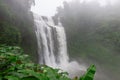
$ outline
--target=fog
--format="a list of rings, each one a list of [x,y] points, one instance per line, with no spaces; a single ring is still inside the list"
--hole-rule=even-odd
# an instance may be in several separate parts
[[[30,9],[36,13],[40,13],[41,15],[48,16],[48,17],[53,16],[56,12],[56,8],[59,6],[63,6],[63,2],[65,1],[70,2],[74,0],[35,0],[35,5],[36,3],[37,7],[39,7],[39,10],[36,10],[36,8],[32,7],[32,9]],[[114,4],[118,3],[119,0],[77,0],[81,2],[81,3],[88,2],[98,1],[101,6],[105,6],[109,4],[116,5]]]
[[[70,0],[64,1],[60,0],[53,0],[49,1],[45,0],[43,1],[39,1],[39,2],[36,0],[35,4],[39,6],[36,7],[40,7],[39,10],[35,10],[34,8],[35,8],[33,5],[32,10],[32,11],[48,17],[52,16],[53,20],[54,20],[55,24],[59,24],[57,22],[60,20],[66,31],[67,39],[68,52],[70,55],[70,59],[73,60],[77,60],[81,65],[84,64],[88,66],[91,64],[95,64],[97,67],[97,72],[95,78],[95,80],[119,80],[120,78],[118,75],[119,75],[120,71],[119,66],[120,68],[119,61],[118,63],[120,56],[120,48],[119,50],[120,44],[120,21],[119,16],[120,12],[119,10],[120,6],[120,1],[118,0]]]
[[[85,65],[95,64],[97,67],[97,71],[96,78],[95,80],[119,80],[120,78],[118,75],[120,72],[120,68],[119,70],[120,64],[119,66],[120,52],[120,48],[119,50],[120,44],[120,14],[119,7],[120,9],[120,1],[118,0],[97,0],[91,0],[81,1],[75,0],[77,1],[64,2],[62,6],[57,7],[57,12],[53,18],[55,23],[57,24],[58,17],[65,28],[67,36],[68,49],[71,59],[75,60],[76,59],[81,62],[87,64]]]
[[[78,65],[83,65],[83,64],[88,67],[91,64],[95,64],[96,68],[97,66],[97,71],[95,76],[95,80],[120,80],[120,62],[119,64],[120,58],[120,0],[34,0],[0,0],[0,44],[15,45],[20,46],[24,49],[27,54],[28,52],[30,56],[31,54],[34,62],[35,59],[37,63],[37,61],[38,56],[37,51],[37,45],[35,31],[36,29],[34,25],[34,17],[32,12],[39,14],[44,17],[47,22],[47,17],[51,17],[56,25],[58,25],[59,20],[64,28],[65,28],[68,54],[70,57],[69,61],[76,61],[80,64]],[[55,47],[56,50],[59,47]],[[46,34],[45,31],[44,34]],[[11,33],[14,32],[16,33]],[[47,44],[47,39],[46,42]]]

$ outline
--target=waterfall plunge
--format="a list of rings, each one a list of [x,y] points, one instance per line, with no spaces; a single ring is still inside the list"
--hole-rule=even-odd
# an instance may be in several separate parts
[[[38,45],[39,62],[41,64],[45,64],[52,67],[57,68],[59,68],[70,73],[69,76],[72,77],[78,73],[85,71],[86,69],[85,67],[80,65],[75,61],[70,62],[69,59],[69,57],[67,53],[67,49],[66,38],[64,27],[63,27],[60,25],[56,26],[54,25],[52,20],[45,17],[44,18],[39,15],[40,14],[35,14],[34,11],[32,11],[34,15],[34,21],[36,30],[36,34]],[[38,9],[40,8],[35,6],[37,5],[33,6],[34,8],[38,8]]]
[[[46,21],[40,16],[36,15],[34,15],[36,30],[36,32],[35,30],[37,38],[38,44],[38,46],[39,60],[40,58],[39,62],[40,64],[44,64],[54,67],[60,67],[64,66],[69,63],[69,58],[67,53],[66,38],[64,28],[61,26],[54,26],[52,22]],[[54,53],[56,52],[57,54]],[[56,50],[55,48],[56,46]]]

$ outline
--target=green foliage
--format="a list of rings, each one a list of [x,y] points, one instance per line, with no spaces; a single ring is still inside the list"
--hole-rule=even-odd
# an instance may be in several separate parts
[[[29,59],[28,56],[29,55],[23,55],[23,52],[19,47],[15,46],[11,46],[13,47],[9,46],[1,45],[0,48],[0,80],[71,80],[68,76],[68,74],[67,73],[62,71],[59,69],[54,69],[45,65],[41,65],[32,63]],[[87,70],[89,71],[85,74],[84,78],[86,78],[81,80],[87,80],[85,79],[89,76],[91,76],[92,80],[94,76],[93,76],[95,71],[94,66],[92,66]]]
[[[21,36],[20,32],[17,28],[12,25],[11,25],[8,23],[4,22],[0,22],[1,28],[0,32],[1,30],[0,35],[0,44],[14,45],[20,45],[21,41]]]
[[[94,75],[96,71],[96,67],[93,65],[91,65],[87,70],[86,74],[85,74],[82,76],[81,76],[79,80],[93,80],[94,79]]]
[[[117,75],[120,73],[120,69],[119,68],[120,66],[118,61],[120,60],[120,19],[120,10],[119,12],[120,5],[120,1],[116,0],[119,2],[114,4],[115,5],[108,4],[104,7],[101,6],[97,3],[100,2],[96,0],[88,2],[86,1],[82,3],[83,2],[79,2],[79,0],[74,0],[70,2],[64,2],[62,7],[58,7],[57,12],[53,18],[55,23],[57,24],[58,17],[60,20],[63,26],[65,27],[67,38],[68,51],[74,60],[74,58],[81,58],[84,62],[89,63],[94,63],[97,65],[101,64],[100,65],[100,66],[104,71],[106,75],[106,76],[113,75],[109,77],[113,78],[113,79],[117,77],[118,80],[120,79],[120,76]],[[103,79],[105,78],[103,77],[102,77]],[[113,64],[115,65],[112,65]]]
[[[0,0],[0,44],[5,44],[11,46],[20,46],[24,49],[25,53],[31,55],[32,59],[32,60],[37,62],[37,43],[36,37],[34,29],[34,25],[33,16],[29,9],[30,9],[31,4],[35,3],[34,2],[34,0]],[[35,56],[36,58],[34,58]]]

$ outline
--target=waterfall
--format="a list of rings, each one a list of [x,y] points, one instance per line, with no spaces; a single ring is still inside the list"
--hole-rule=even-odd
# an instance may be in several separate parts
[[[36,34],[38,45],[39,62],[40,64],[44,64],[54,67],[60,67],[60,66],[65,64],[65,65],[69,63],[69,57],[67,53],[66,38],[64,27],[60,26],[54,26],[53,22],[52,21],[47,19],[48,20],[44,20],[43,17],[40,16],[36,14],[34,14],[34,20],[36,29],[35,33],[36,31]]]
[[[61,25],[59,25],[55,26],[52,20],[53,19],[50,19],[44,16],[40,16],[39,13],[34,13],[34,11],[32,11],[34,15],[34,19],[35,29],[36,27],[35,31],[37,39],[38,47],[39,62],[40,64],[44,64],[55,68],[59,68],[70,73],[70,77],[71,77],[77,73],[79,71],[80,74],[80,71],[85,71],[86,69],[85,67],[80,65],[75,61],[71,61],[69,60],[69,56],[67,52],[66,33],[65,35],[65,32],[64,27]],[[38,8],[39,10],[39,8],[35,6],[37,5],[33,6],[34,8]]]

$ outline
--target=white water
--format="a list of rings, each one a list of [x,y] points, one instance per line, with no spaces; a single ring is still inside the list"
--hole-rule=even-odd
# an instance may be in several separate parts
[[[70,62],[69,60],[69,56],[67,52],[66,34],[65,33],[64,27],[63,27],[60,25],[56,26],[54,25],[52,20],[46,18],[46,20],[42,18],[39,14],[35,14],[33,11],[34,17],[34,21],[36,30],[36,34],[38,45],[39,62],[41,64],[45,64],[52,67],[56,68],[60,68],[70,73],[70,77],[72,77],[72,76],[77,74],[78,71],[79,73],[86,70],[86,68],[85,67],[80,65],[75,61]]]

